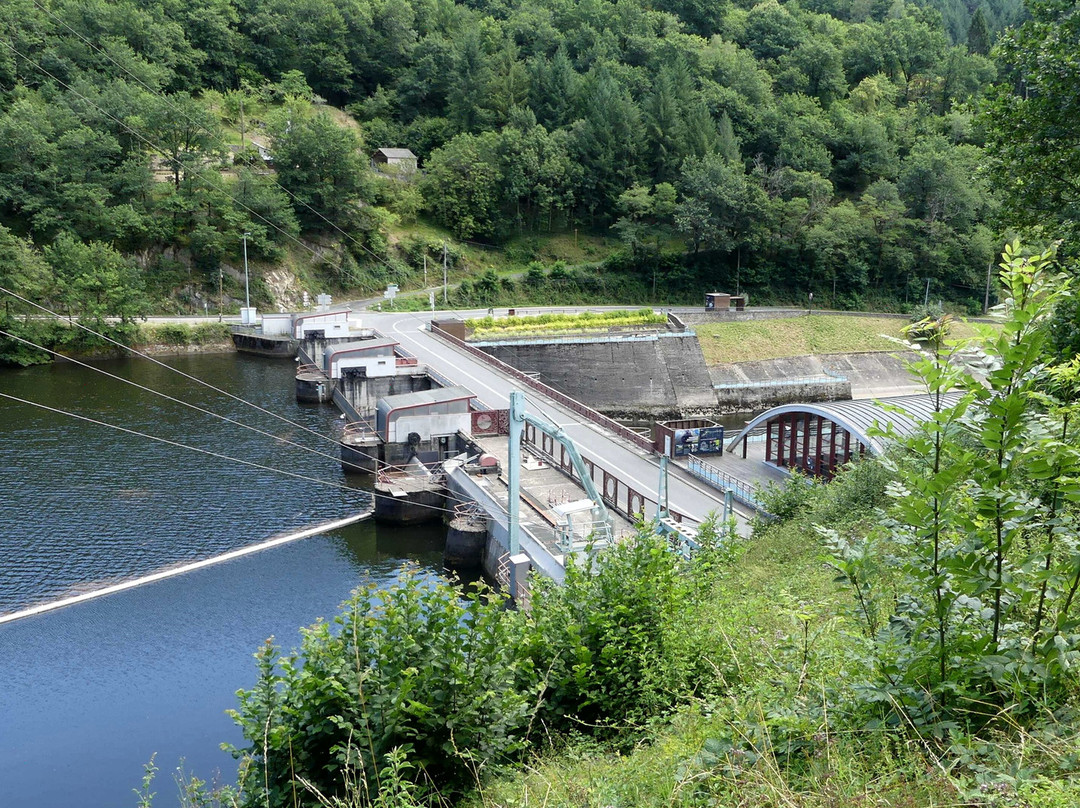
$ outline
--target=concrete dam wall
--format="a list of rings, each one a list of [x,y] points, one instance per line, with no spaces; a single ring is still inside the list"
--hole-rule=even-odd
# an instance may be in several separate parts
[[[627,337],[584,337],[577,341],[520,340],[495,343],[476,343],[477,347],[520,370],[536,374],[539,380],[588,405],[608,414],[627,415],[676,416],[685,412],[710,411],[716,408],[716,398],[700,346],[693,334],[660,333]]]
[[[887,396],[919,391],[914,380],[905,369],[905,357],[883,352],[806,356],[728,364],[710,368],[706,364],[695,334],[663,333],[628,337],[589,337],[553,340],[531,339],[474,344],[482,350],[574,398],[609,415],[633,417],[683,417],[753,411],[788,403]]]

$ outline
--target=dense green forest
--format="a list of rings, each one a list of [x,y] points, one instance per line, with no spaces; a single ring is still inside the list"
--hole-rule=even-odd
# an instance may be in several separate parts
[[[929,281],[932,295],[978,311],[989,265],[1010,224],[985,166],[986,120],[975,113],[994,78],[1009,71],[989,51],[1005,25],[1024,16],[1016,0],[973,3],[840,0],[741,2],[558,0],[456,3],[449,0],[191,0],[10,0],[0,12],[0,278],[33,298],[94,319],[106,312],[128,319],[183,296],[191,307],[215,301],[220,279],[235,300],[235,279],[220,268],[239,264],[243,233],[256,266],[310,269],[339,289],[371,290],[388,281],[417,286],[425,253],[436,258],[442,238],[409,233],[418,218],[442,228],[458,244],[470,239],[506,248],[524,271],[539,237],[570,230],[616,237],[621,253],[578,274],[577,293],[586,295],[598,276],[617,280],[604,292],[636,300],[696,300],[703,285],[748,289],[759,300],[802,298],[811,290],[834,306],[904,307],[922,300]],[[424,170],[414,181],[377,175],[367,167],[373,148],[410,147]],[[492,279],[466,287],[459,302],[485,302],[529,294],[529,287]],[[274,156],[269,171],[254,143]]]

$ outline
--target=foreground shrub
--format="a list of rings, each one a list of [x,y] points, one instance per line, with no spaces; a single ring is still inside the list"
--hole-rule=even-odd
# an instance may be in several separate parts
[[[530,653],[534,667],[545,676],[547,686],[540,716],[551,726],[569,728],[603,725],[636,725],[688,697],[717,675],[718,663],[711,658],[720,645],[699,635],[693,613],[710,596],[707,580],[723,550],[716,526],[708,525],[701,535],[707,549],[691,562],[671,551],[665,539],[645,529],[597,554],[567,559],[566,578],[561,586],[547,580],[537,581],[532,599]]]
[[[317,804],[316,793],[367,803],[374,799],[381,772],[392,763],[400,768],[403,753],[417,772],[417,779],[450,794],[473,782],[477,770],[518,753],[536,698],[530,687],[535,680],[519,645],[521,615],[505,610],[501,599],[475,593],[465,595],[445,581],[421,578],[415,569],[406,569],[392,587],[377,592],[373,585],[357,591],[331,623],[321,622],[304,631],[301,650],[282,658],[271,641],[258,653],[259,681],[252,690],[239,692],[240,708],[232,713],[249,745],[233,753],[250,767],[244,804],[265,807]]]

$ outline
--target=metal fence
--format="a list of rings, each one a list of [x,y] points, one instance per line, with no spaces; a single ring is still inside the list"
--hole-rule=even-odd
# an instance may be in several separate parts
[[[777,380],[767,380],[713,384],[713,390],[730,390],[769,387],[775,388],[780,387],[792,387],[806,385],[814,385],[840,383],[849,381],[845,376],[828,374],[819,376]]]
[[[689,456],[687,470],[697,478],[722,491],[731,491],[735,499],[755,509],[760,509],[760,504],[756,497],[753,489],[744,482],[737,479],[697,456]]]
[[[581,457],[589,472],[589,477],[605,504],[632,522],[644,514],[655,515],[658,509],[657,502],[629,485],[612,472],[597,464],[586,456]],[[580,478],[564,445],[527,423],[523,435],[523,446],[527,446],[531,452],[543,458],[551,465],[561,471],[574,481]],[[669,511],[674,522],[696,525],[697,521],[675,511]]]

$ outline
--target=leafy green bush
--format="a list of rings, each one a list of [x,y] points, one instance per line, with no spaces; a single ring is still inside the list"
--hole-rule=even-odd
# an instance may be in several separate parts
[[[192,336],[191,328],[187,325],[178,323],[165,323],[144,328],[144,338],[149,342],[166,345],[183,346],[190,344]]]
[[[373,585],[357,591],[332,623],[320,622],[303,632],[302,649],[283,658],[270,642],[258,653],[259,679],[253,690],[239,692],[240,708],[232,713],[249,745],[233,753],[263,775],[249,780],[245,805],[276,808],[316,802],[305,781],[326,796],[347,796],[350,788],[364,792],[378,782],[395,749],[403,750],[421,778],[449,793],[472,782],[476,769],[511,757],[522,748],[525,730],[535,701],[535,677],[521,648],[521,615],[505,610],[502,599],[475,592],[466,596],[445,581],[421,578],[415,569],[406,568],[392,587],[377,591]]]
[[[594,725],[635,725],[659,713],[703,687],[706,680],[714,678],[719,666],[708,658],[717,653],[718,643],[698,642],[686,619],[709,590],[702,576],[694,576],[694,563],[704,572],[715,560],[715,550],[704,553],[698,562],[685,562],[657,533],[644,529],[597,554],[568,558],[565,581],[560,585],[546,579],[535,582],[532,596],[530,654],[535,669],[545,673],[547,687],[541,714],[549,725],[566,728]]]
[[[1000,331],[987,330],[981,345],[965,345],[966,370],[939,353],[912,366],[933,395],[934,411],[921,430],[906,436],[883,432],[901,448],[889,489],[890,505],[878,528],[852,537],[832,528],[823,531],[833,565],[852,592],[856,606],[853,611],[867,643],[864,665],[870,673],[855,708],[870,723],[909,727],[922,734],[940,737],[959,728],[975,731],[1006,716],[1014,722],[1044,706],[1057,707],[1074,691],[1080,647],[1075,601],[1080,585],[1080,547],[1077,543],[1080,461],[1074,417],[1080,382],[1074,367],[1059,370],[1051,396],[1038,388],[1046,331],[1041,327],[1067,286],[1054,272],[1054,251],[1028,257],[1014,244],[1007,247],[1001,280],[1011,304]]]
[[[193,326],[191,337],[193,343],[200,345],[211,344],[225,342],[229,342],[231,338],[231,326],[226,323],[201,323]]]
[[[770,482],[763,486],[759,486],[755,495],[763,510],[770,515],[780,520],[791,519],[808,508],[821,485],[812,478],[794,471],[781,483]]]

